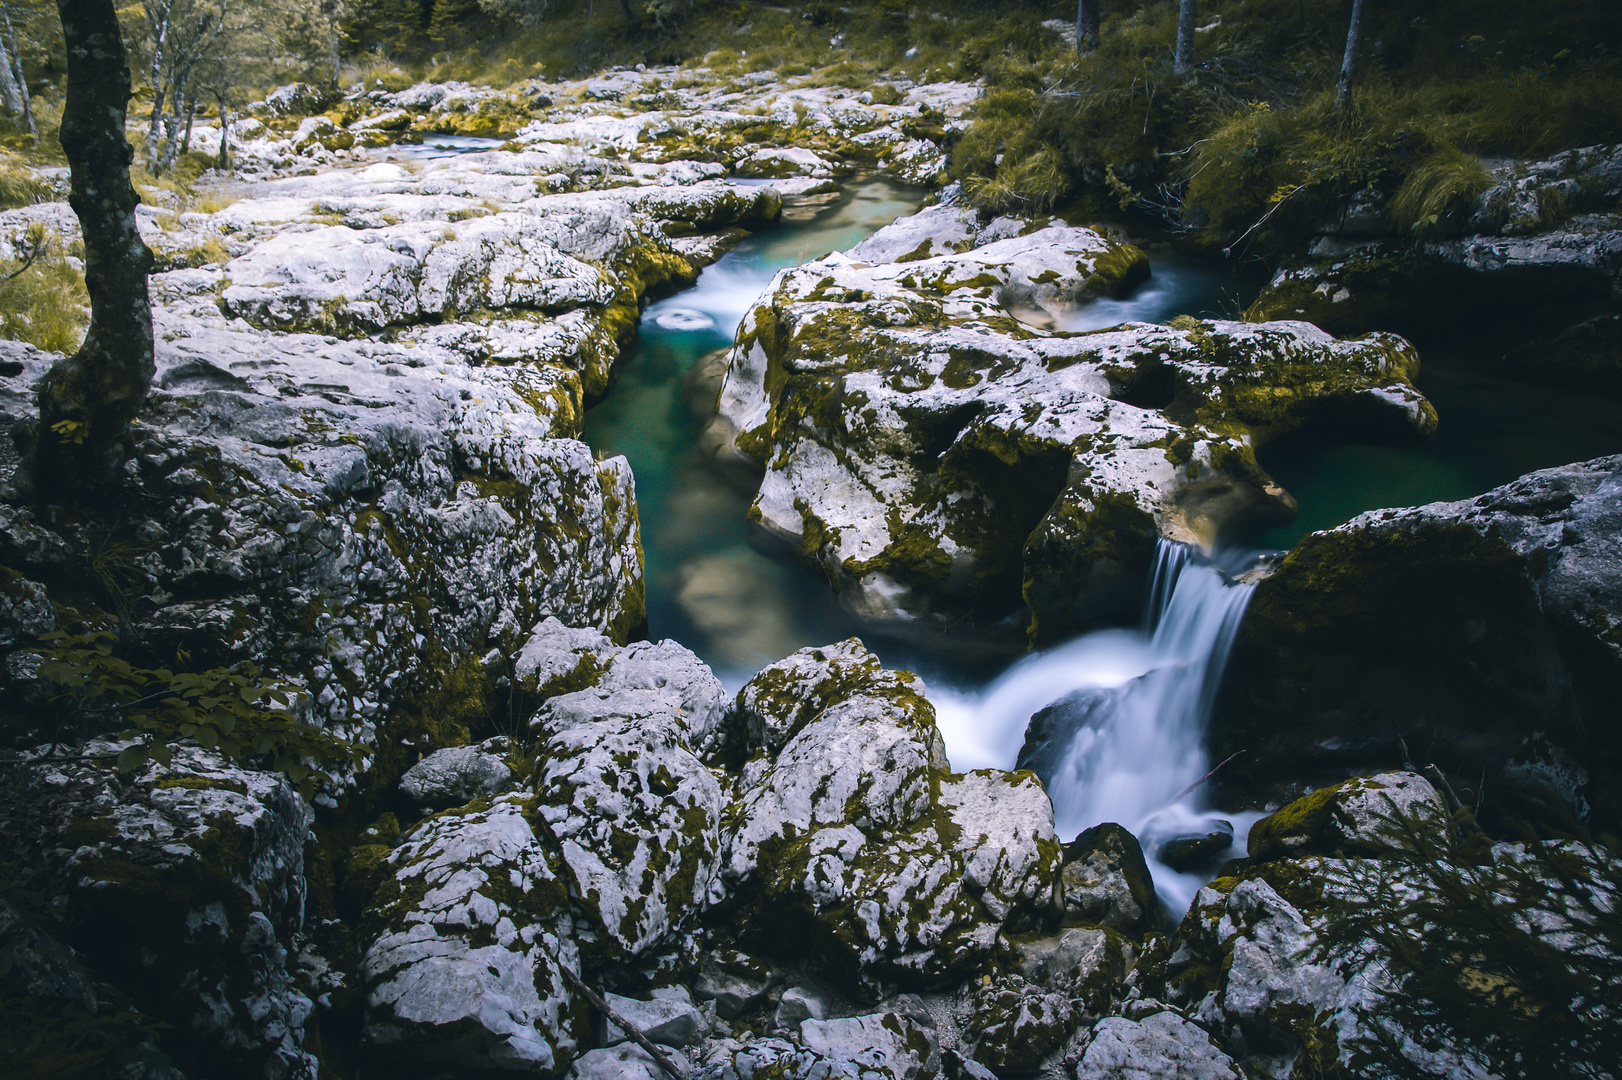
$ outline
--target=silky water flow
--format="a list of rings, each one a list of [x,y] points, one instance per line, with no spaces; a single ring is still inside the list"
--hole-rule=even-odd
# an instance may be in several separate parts
[[[1213,560],[1186,545],[1161,540],[1150,586],[1148,609],[1141,629],[1105,629],[1019,661],[980,693],[963,693],[932,686],[930,694],[955,769],[1032,767],[1043,779],[1053,802],[1057,830],[1064,840],[1103,822],[1118,822],[1140,838],[1163,904],[1180,913],[1208,879],[1211,864],[1241,852],[1212,838],[1229,832],[1240,849],[1258,814],[1218,815],[1202,811],[1200,780],[1210,768],[1204,746],[1205,730],[1226,658],[1253,586],[1233,579],[1232,571],[1250,559],[1232,552]],[[1203,841],[1209,854],[1186,873],[1165,863],[1178,844]]]

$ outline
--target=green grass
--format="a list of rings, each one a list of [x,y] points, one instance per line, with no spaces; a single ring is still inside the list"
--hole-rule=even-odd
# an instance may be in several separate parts
[[[40,252],[32,259],[0,260],[0,336],[25,341],[45,350],[68,353],[77,349],[89,320],[89,300],[81,270],[63,255],[59,238],[48,235],[40,225],[29,232],[26,243]]]
[[[1264,250],[1286,246],[1358,188],[1374,187],[1391,195],[1398,224],[1421,233],[1444,224],[1449,210],[1484,190],[1490,179],[1482,157],[1535,158],[1576,146],[1622,140],[1622,65],[1603,42],[1622,43],[1622,9],[1570,0],[1542,4],[1417,2],[1411,32],[1402,34],[1398,5],[1373,6],[1362,71],[1347,109],[1334,106],[1334,84],[1344,43],[1347,3],[1291,0],[1211,0],[1200,5],[1201,23],[1221,17],[1221,25],[1197,37],[1195,75],[1180,79],[1170,71],[1175,32],[1173,5],[1106,5],[1101,47],[1086,57],[1049,50],[1006,51],[985,64],[987,91],[954,154],[953,171],[987,210],[1038,202],[1049,193],[1028,180],[1043,157],[1060,162],[1067,189],[1055,197],[1087,200],[1096,211],[1124,202],[1174,217],[1197,245],[1218,248],[1242,243]]]

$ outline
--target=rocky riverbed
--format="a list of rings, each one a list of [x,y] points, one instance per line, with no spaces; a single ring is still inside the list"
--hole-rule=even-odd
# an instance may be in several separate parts
[[[656,68],[569,83],[357,89],[342,100],[284,87],[233,128],[237,198],[219,209],[147,208],[159,369],[118,506],[80,514],[16,503],[0,507],[5,856],[20,886],[0,903],[1,991],[127,1076],[660,1076],[662,1066],[579,991],[576,976],[694,1078],[1277,1077],[1411,1070],[1487,1076],[1547,1046],[1470,1023],[1471,1009],[1531,1010],[1559,1021],[1600,1077],[1613,1057],[1616,863],[1592,840],[1490,842],[1454,811],[1447,775],[1415,771],[1453,752],[1520,784],[1517,804],[1610,822],[1617,749],[1604,719],[1618,681],[1617,458],[1540,473],[1469,503],[1380,512],[1304,541],[1259,588],[1212,742],[1255,754],[1223,779],[1225,797],[1270,810],[1187,912],[1162,912],[1138,840],[1115,823],[1060,837],[1043,783],[1028,771],[955,771],[926,686],[853,639],[794,652],[732,693],[680,642],[649,642],[635,477],[623,458],[598,459],[579,438],[584,410],[613,391],[617,361],[648,295],[687,283],[731,244],[865,168],[932,189],[976,88],[960,83],[850,91],[805,78]],[[727,361],[707,446],[756,470],[755,519],[823,567],[848,608],[881,630],[960,635],[977,649],[1046,641],[1137,617],[1157,542],[1210,543],[1294,508],[1254,457],[1257,445],[1304,426],[1423,436],[1438,417],[1413,384],[1417,351],[1392,333],[1341,340],[1307,321],[1133,323],[1086,334],[1052,330],[1052,317],[1129,287],[1147,271],[1144,252],[1116,236],[1056,219],[976,216],[948,192],[854,248],[781,273],[747,317]],[[290,693],[294,713],[357,749],[307,801],[284,774],[183,741],[170,760],[117,769],[121,726],[56,700],[46,635],[114,625],[146,665],[192,671],[254,661]],[[26,445],[35,387],[53,355],[0,341],[0,409]],[[1460,941],[1489,919],[1499,952],[1414,962],[1391,927],[1429,941],[1458,912]],[[74,237],[63,203],[0,213],[7,252],[35,223]],[[1560,940],[1562,979],[1533,982],[1523,961],[1549,933]],[[1482,725],[1473,715],[1511,695],[1515,716]],[[432,157],[434,139],[501,141]]]

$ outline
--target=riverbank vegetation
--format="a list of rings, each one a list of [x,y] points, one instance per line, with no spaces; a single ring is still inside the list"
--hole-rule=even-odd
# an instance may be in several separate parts
[[[219,115],[286,81],[399,90],[423,79],[505,87],[526,79],[576,76],[616,64],[678,64],[705,68],[707,78],[770,70],[883,93],[896,81],[985,80],[974,121],[954,147],[952,169],[974,202],[987,209],[1041,211],[1072,203],[1095,215],[1130,208],[1158,215],[1196,247],[1242,255],[1273,254],[1368,187],[1386,195],[1398,225],[1421,237],[1447,224],[1449,213],[1491,184],[1494,159],[1529,158],[1622,138],[1622,8],[1593,0],[1555,0],[1533,5],[1507,0],[1367,0],[1357,78],[1348,102],[1335,100],[1353,0],[1200,0],[1188,73],[1176,71],[1179,5],[1171,0],[1096,0],[1101,26],[1096,47],[1075,49],[1071,0],[879,2],[852,7],[817,1],[772,6],[713,0],[450,0],[294,0],[271,19],[245,19],[241,0],[153,0],[125,12],[138,83],[133,112],[149,130],[141,162],[153,178],[176,171],[175,147],[195,115]],[[59,31],[31,15],[14,52],[45,131],[60,81]],[[4,142],[46,154],[53,139],[28,137],[23,112],[9,107]],[[157,45],[160,26],[202,25],[211,29],[192,43]]]

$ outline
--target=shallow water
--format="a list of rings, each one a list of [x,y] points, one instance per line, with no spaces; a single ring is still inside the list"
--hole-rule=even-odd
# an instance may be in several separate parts
[[[1622,451],[1622,402],[1615,395],[1529,383],[1493,372],[1481,354],[1422,347],[1418,386],[1437,408],[1440,420],[1437,433],[1426,442],[1397,446],[1290,437],[1260,448],[1257,459],[1301,504],[1296,521],[1253,538],[1258,544],[1285,549],[1311,531],[1337,526],[1370,509],[1468,499],[1532,471]]]
[[[597,450],[628,456],[635,474],[646,561],[650,637],[680,640],[708,663],[730,688],[738,686],[758,669],[804,646],[826,644],[861,632],[861,627],[839,609],[823,576],[784,550],[758,548],[745,516],[754,492],[698,458],[696,444],[713,402],[708,386],[695,387],[688,377],[705,358],[730,346],[741,318],[766,291],[777,271],[851,246],[920,205],[922,193],[878,178],[849,184],[836,198],[786,211],[787,222],[761,231],[704,271],[694,287],[649,306],[643,314],[639,341],[623,362],[614,392],[586,416],[585,440]]]

